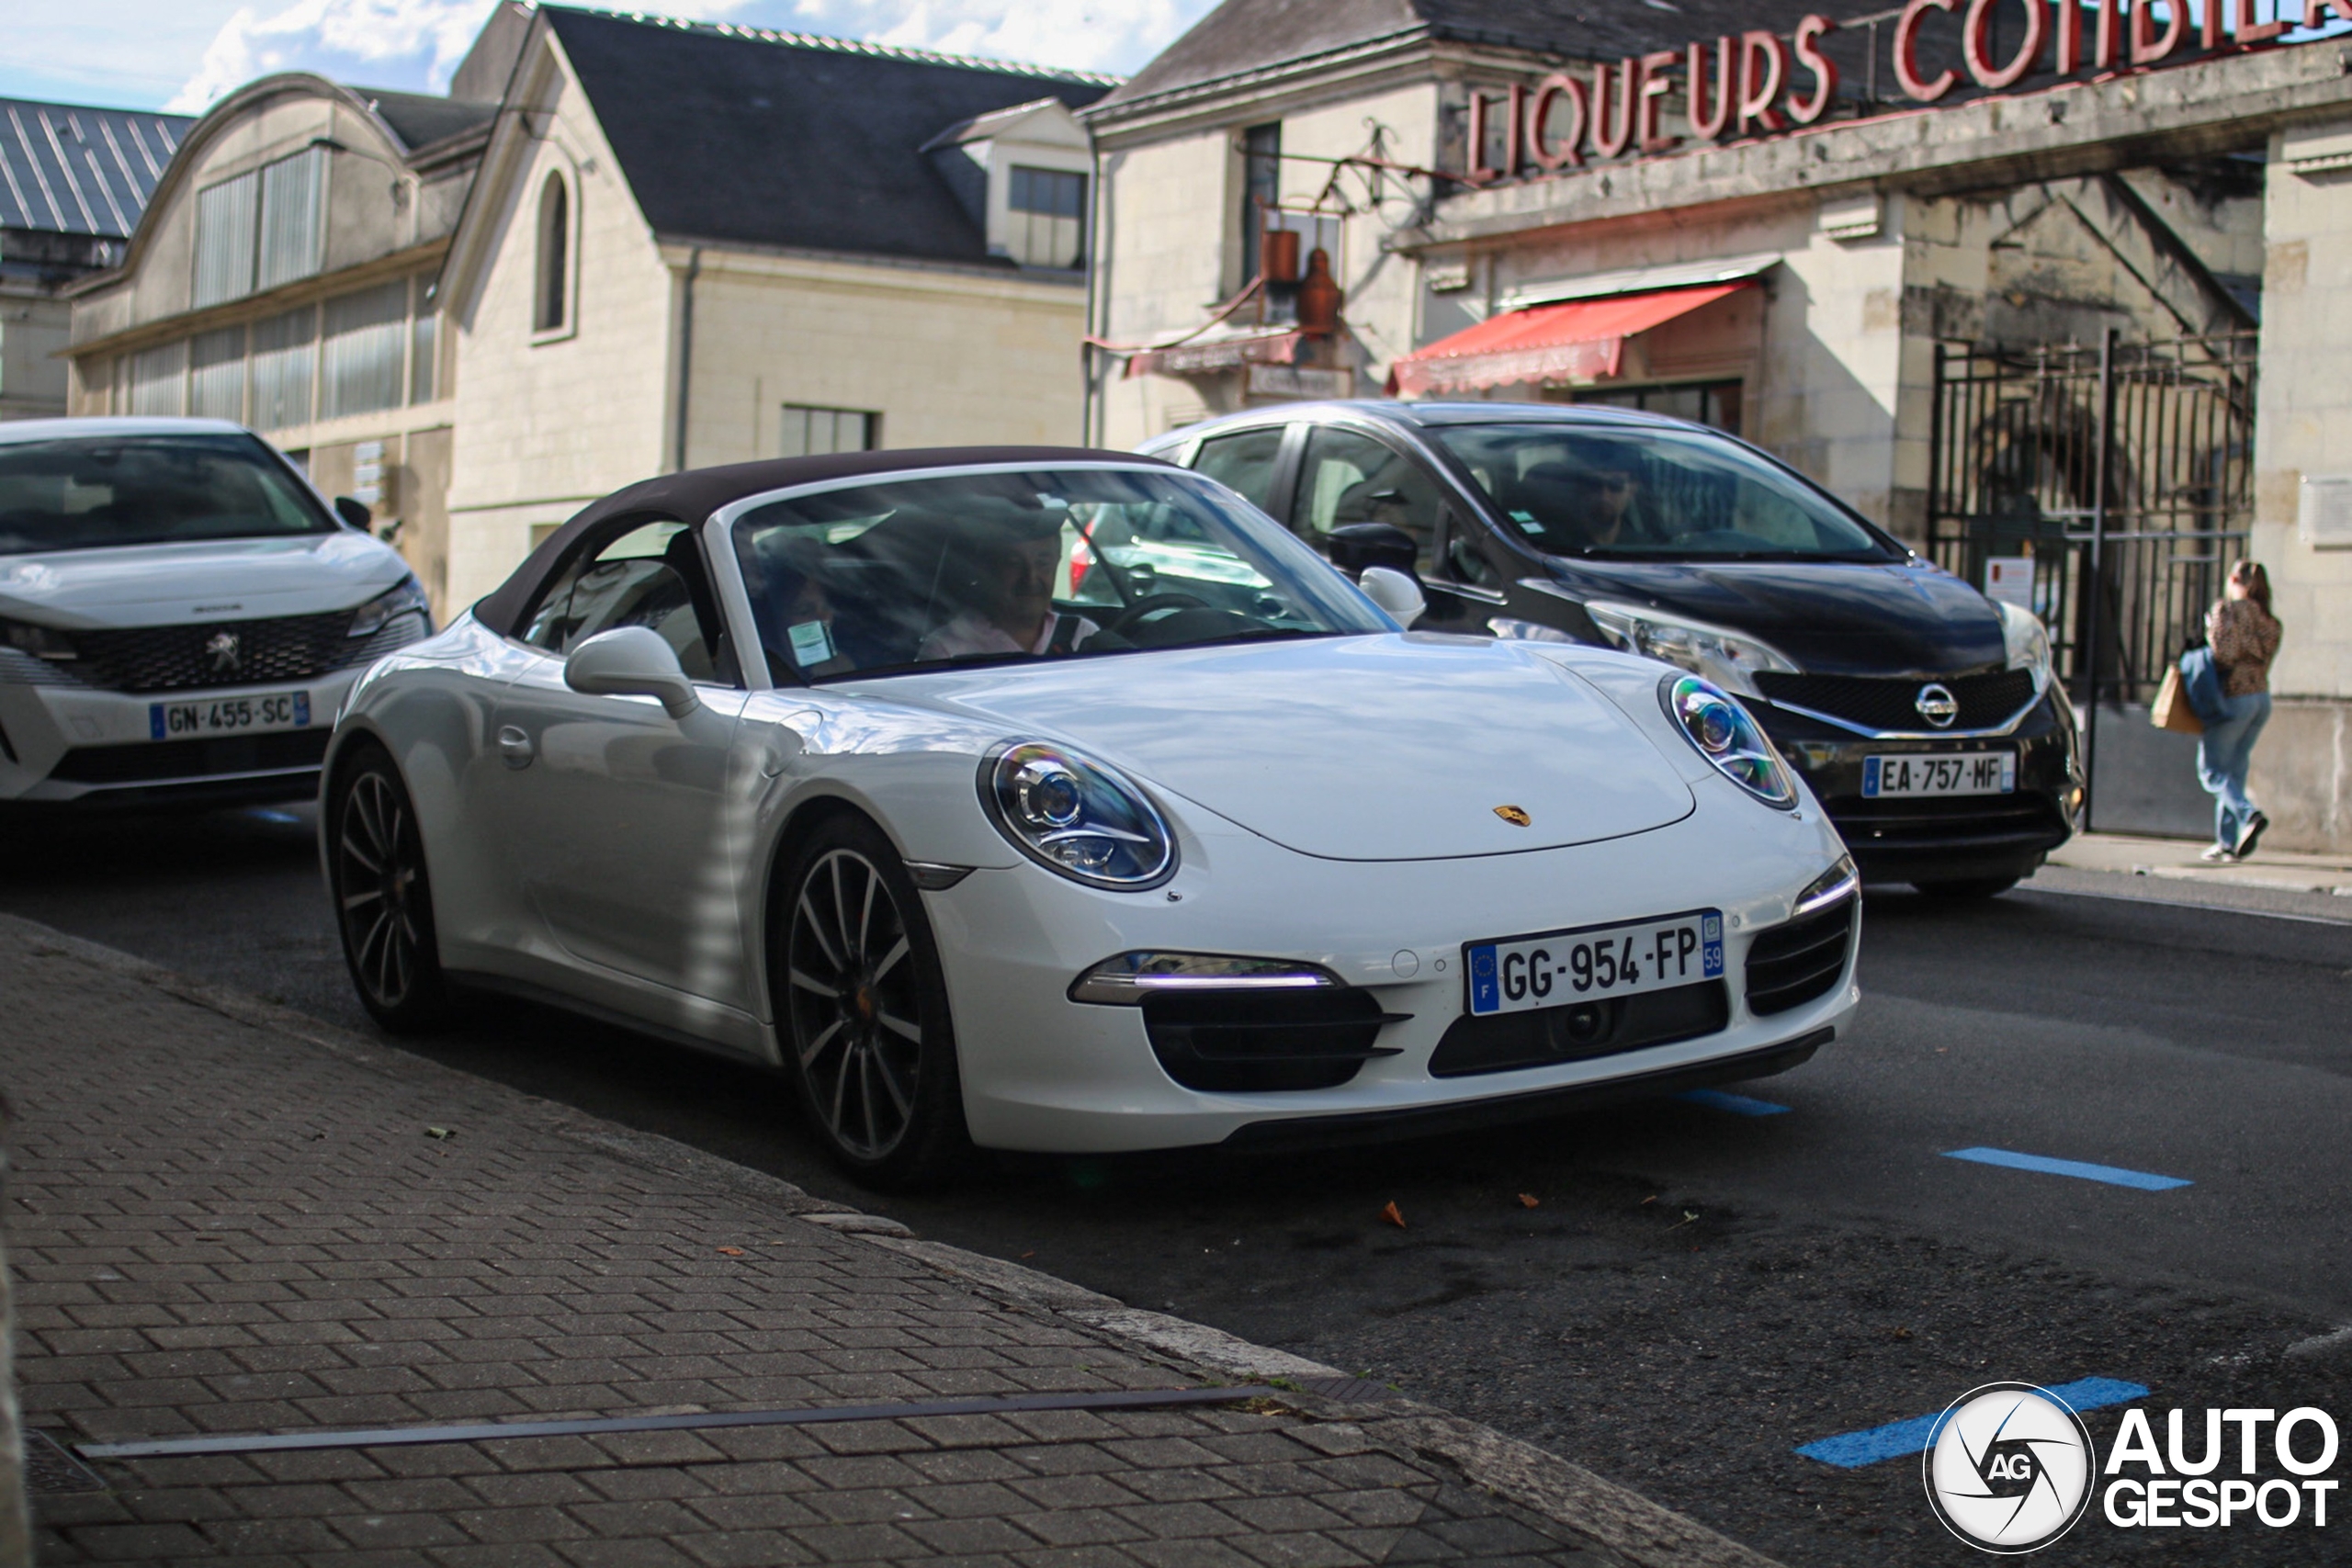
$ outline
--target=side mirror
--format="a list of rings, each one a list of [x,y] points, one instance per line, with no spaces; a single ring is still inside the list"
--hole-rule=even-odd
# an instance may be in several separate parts
[[[337,514],[349,525],[364,532],[372,532],[372,510],[365,503],[351,496],[339,496],[334,498],[333,504]]]
[[[1382,566],[1373,566],[1363,569],[1358,584],[1368,598],[1409,629],[1427,608],[1426,599],[1413,576]]]
[[[1370,568],[1385,568],[1412,577],[1419,548],[1411,534],[1393,525],[1379,523],[1355,523],[1332,529],[1329,536],[1328,554],[1330,564],[1352,577]]]
[[[629,626],[597,634],[577,646],[565,660],[565,682],[572,690],[590,694],[630,694],[656,696],[672,718],[683,720],[699,707],[699,699],[671,646],[650,628]]]

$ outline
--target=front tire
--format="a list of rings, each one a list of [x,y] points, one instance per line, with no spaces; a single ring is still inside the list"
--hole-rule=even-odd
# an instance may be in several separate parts
[[[323,829],[329,836],[330,884],[346,964],[364,1007],[387,1031],[406,1034],[427,1032],[447,1021],[449,990],[440,964],[421,832],[413,803],[390,755],[369,745],[340,775],[329,801]]]
[[[843,816],[821,823],[787,856],[770,927],[770,971],[786,1062],[811,1126],[835,1162],[861,1183],[879,1189],[906,1189],[933,1183],[957,1164],[969,1149],[952,1023],[936,945],[916,888],[888,840],[867,820]]]

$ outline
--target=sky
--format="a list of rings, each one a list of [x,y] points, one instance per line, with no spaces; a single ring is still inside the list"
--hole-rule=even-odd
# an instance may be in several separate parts
[[[494,0],[0,0],[9,47],[0,58],[0,96],[194,114],[254,77],[279,71],[308,70],[356,85],[441,93]],[[636,9],[1058,66],[1125,73],[1136,69],[1210,8],[1215,0],[571,0],[607,9]]]

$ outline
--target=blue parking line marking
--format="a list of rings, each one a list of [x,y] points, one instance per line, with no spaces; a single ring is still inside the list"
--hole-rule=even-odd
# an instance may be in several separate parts
[[[1834,1436],[1795,1448],[1794,1453],[1841,1468],[1856,1468],[1922,1452],[1932,1440],[1944,1413],[1939,1412],[1860,1431]],[[2110,1378],[2091,1377],[2045,1389],[2078,1413],[2146,1398],[2151,1392],[2146,1386]]]
[[[1690,1103],[1745,1116],[1758,1117],[1788,1113],[1790,1107],[1714,1089],[1695,1089],[1677,1094],[1674,1098]]]
[[[2146,1190],[2163,1190],[2193,1185],[2192,1180],[2103,1165],[2048,1157],[1984,1147],[1946,1151],[1946,1156],[1973,1162],[2092,1180]]]

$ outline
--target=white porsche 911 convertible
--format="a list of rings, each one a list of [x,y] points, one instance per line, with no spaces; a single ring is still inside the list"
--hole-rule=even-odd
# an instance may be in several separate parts
[[[876,1185],[931,1179],[967,1146],[1082,1153],[1391,1136],[1781,1072],[1831,1041],[1857,1006],[1858,882],[1837,833],[1736,700],[1686,671],[1602,649],[1408,633],[1419,593],[1408,577],[1374,569],[1359,588],[1224,487],[1147,457],[1044,448],[844,454],[686,472],[632,486],[586,509],[447,631],[374,664],[340,714],[322,788],[322,851],[350,968],[367,1008],[391,1029],[428,1028],[471,986],[509,990],[782,1068],[834,1157]]]

